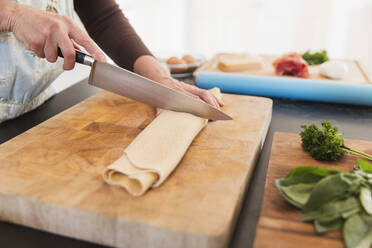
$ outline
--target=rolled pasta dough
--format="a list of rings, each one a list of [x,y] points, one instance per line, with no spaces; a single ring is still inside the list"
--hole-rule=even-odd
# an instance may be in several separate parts
[[[157,117],[135,138],[125,150],[123,156],[110,165],[104,170],[103,177],[108,184],[120,186],[124,188],[134,196],[139,196],[145,193],[151,187],[158,187],[168,177],[178,164],[186,152],[193,140],[197,135],[207,124],[208,120],[187,113],[175,112],[165,110]],[[221,98],[220,90],[215,88],[211,92]]]

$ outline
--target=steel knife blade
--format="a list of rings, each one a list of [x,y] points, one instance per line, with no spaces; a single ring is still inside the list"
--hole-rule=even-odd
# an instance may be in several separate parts
[[[101,63],[96,61],[89,55],[75,49],[76,54],[75,58],[76,62],[91,66],[91,69],[88,83],[92,85],[125,97],[147,104],[151,106],[174,111],[191,113],[197,116],[211,120],[232,120],[230,116],[199,99],[195,98],[166,86],[114,65],[107,63]],[[58,56],[63,57],[62,51],[58,48]]]
[[[103,89],[147,104],[151,106],[174,111],[191,113],[197,116],[211,120],[231,120],[232,118],[223,112],[215,108],[201,100],[192,97],[164,85],[156,82],[124,69],[108,63],[102,63],[94,61],[90,74],[88,83],[92,85]]]

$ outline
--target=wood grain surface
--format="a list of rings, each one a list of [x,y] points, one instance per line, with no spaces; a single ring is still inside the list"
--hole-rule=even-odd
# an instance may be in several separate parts
[[[225,110],[235,120],[211,122],[196,138],[176,170],[170,176],[161,187],[151,190],[143,196],[136,198],[131,196],[123,189],[105,184],[102,177],[103,169],[122,155],[124,148],[154,119],[154,109],[149,106],[103,91],[7,142],[0,145],[0,219],[75,238],[117,247],[226,247],[240,208],[242,199],[258,155],[262,147],[271,120],[272,100],[265,98],[224,94]]]
[[[371,80],[368,76],[368,73],[364,70],[362,65],[358,61],[354,60],[345,60],[335,59],[334,61],[340,61],[345,63],[349,66],[349,71],[345,77],[346,78],[335,80],[337,79],[330,79],[320,75],[319,72],[319,65],[315,65],[309,66],[310,79],[323,80],[344,82],[355,83],[359,83],[372,84]],[[221,58],[236,58],[244,55],[245,54],[219,53],[212,58],[194,72],[194,77],[199,72],[203,71],[212,72],[222,72],[218,67],[218,63]],[[266,76],[276,76],[274,68],[272,65],[273,61],[278,57],[265,55],[261,55],[264,65],[263,69],[255,70],[250,70],[235,72],[241,74],[251,75]]]
[[[331,248],[344,247],[341,232],[334,232],[323,235],[316,235],[312,222],[302,222],[302,214],[300,210],[286,202],[277,189],[274,184],[275,180],[284,177],[293,169],[299,166],[322,166],[328,168],[336,168],[344,170],[351,170],[357,163],[356,158],[350,155],[346,155],[338,161],[334,162],[320,162],[315,160],[306,152],[301,148],[301,140],[298,134],[282,133],[275,133],[268,168],[262,205],[254,246],[256,248],[274,248],[279,247],[292,248],[302,247]],[[367,141],[353,140],[345,139],[345,145],[370,154],[372,153],[372,142]]]

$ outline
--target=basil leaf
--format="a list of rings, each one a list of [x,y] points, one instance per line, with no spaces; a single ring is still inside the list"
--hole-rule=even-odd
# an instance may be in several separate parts
[[[338,218],[341,218],[343,214],[348,212],[351,211],[359,211],[360,207],[360,205],[359,200],[355,197],[348,197],[350,198],[341,199],[330,201],[321,206],[320,208],[312,211],[308,211],[304,213],[303,221],[307,221],[314,220],[327,221],[331,221]]]
[[[358,158],[358,160],[359,168],[363,171],[368,173],[372,173],[372,164],[362,159]]]
[[[366,212],[370,215],[372,215],[372,193],[371,189],[366,187],[362,187],[360,193],[360,200],[361,204]]]
[[[282,186],[281,184],[281,180],[276,180],[275,184],[276,186],[279,190],[284,198],[290,203],[295,206],[299,208],[302,208],[303,206],[307,201],[310,196],[310,194],[316,183],[308,183],[310,184],[300,183],[287,186]]]
[[[348,248],[369,248],[372,244],[372,217],[361,213],[354,215],[347,219],[345,223],[344,222],[343,234],[345,242]]]
[[[335,169],[328,169],[320,167],[310,166],[301,166],[303,167],[298,167],[290,171],[290,173],[281,181],[281,185],[286,186],[299,183],[311,183],[320,181],[321,179],[330,175],[341,173],[342,171]]]
[[[342,218],[336,218],[336,219],[329,221],[323,221],[315,220],[314,223],[315,228],[316,232],[320,234],[333,231],[339,230],[342,228],[343,222]]]
[[[357,213],[361,210],[360,206],[359,208],[356,208],[343,212],[341,215],[343,219],[346,219],[353,215]]]
[[[332,200],[337,198],[344,197],[348,192],[351,185],[355,184],[360,181],[356,176],[350,173],[339,173],[341,174],[332,175],[324,178],[318,182],[315,186],[312,191],[309,199],[302,209],[304,213],[314,210],[318,209],[324,204]]]
[[[319,167],[299,167],[294,169],[284,178],[275,180],[275,185],[283,196],[288,202],[302,210],[304,221],[314,221],[314,225],[317,233],[323,233],[343,229],[344,237],[345,242],[348,248],[370,248],[372,241],[372,173],[369,173],[372,165],[365,161],[359,160],[359,166],[355,167],[353,171],[347,172]]]

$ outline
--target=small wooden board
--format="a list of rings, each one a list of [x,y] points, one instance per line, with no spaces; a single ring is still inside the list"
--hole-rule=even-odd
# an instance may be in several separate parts
[[[310,79],[323,80],[355,83],[359,83],[372,84],[371,80],[361,64],[355,60],[333,60],[343,62],[347,64],[349,68],[349,72],[347,74],[343,79],[339,80],[331,79],[324,77],[319,74],[319,65],[309,66]],[[264,65],[263,69],[255,70],[250,70],[235,72],[238,74],[254,75],[263,76],[277,76],[274,69],[272,65],[273,61],[278,57],[265,55],[261,55],[260,58],[262,58]],[[218,63],[221,58],[234,58],[244,56],[244,54],[218,53],[213,58],[208,61],[194,72],[194,77],[198,73],[202,71],[211,72],[222,72],[218,67]]]
[[[227,246],[237,216],[239,212],[243,196],[266,136],[271,119],[272,100],[265,98],[224,94],[224,111],[235,119],[231,121],[210,122],[195,139],[178,167],[160,187],[149,191],[144,196],[136,198],[129,195],[124,189],[103,183],[102,173],[105,168],[122,155],[124,148],[154,119],[154,109],[146,105],[103,91],[5,143],[0,146],[0,219],[75,238],[117,247],[148,247],[152,248],[169,247],[195,247],[202,248]]]
[[[286,202],[277,189],[274,184],[275,180],[284,177],[293,169],[300,166],[322,166],[328,168],[336,168],[349,171],[357,164],[356,158],[347,154],[340,160],[336,162],[320,162],[315,160],[306,152],[301,148],[301,140],[298,134],[284,133],[275,133],[268,168],[262,205],[254,245],[255,248],[298,248],[299,246],[305,248],[330,248],[340,248],[344,247],[342,236],[341,232],[334,232],[323,235],[317,235],[312,223],[308,222],[302,222],[302,214],[300,210]],[[372,142],[356,140],[351,140],[345,139],[345,145],[372,154]]]

